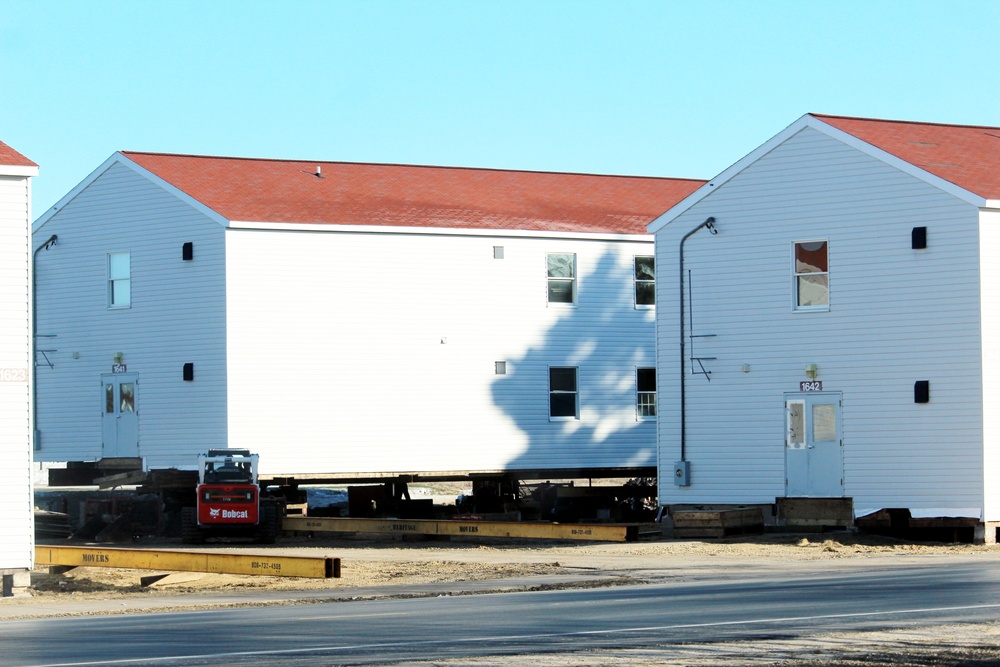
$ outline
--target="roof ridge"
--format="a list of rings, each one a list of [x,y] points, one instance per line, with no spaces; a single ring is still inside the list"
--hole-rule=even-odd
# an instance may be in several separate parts
[[[706,179],[682,177],[633,175],[625,174],[611,174],[565,171],[551,171],[532,169],[520,169],[443,165],[415,164],[384,162],[367,162],[336,160],[320,160],[212,155],[191,154],[149,151],[137,151],[119,150],[121,154],[126,156],[133,155],[203,159],[302,164],[300,163],[323,165],[347,165],[381,167],[402,167],[418,169],[427,169],[522,174],[540,174],[605,178],[684,181],[706,183]]]
[[[863,117],[829,114],[808,113],[808,115],[821,119],[828,118],[833,119],[852,120],[876,122],[894,123],[914,125],[931,126],[951,128],[984,129],[982,130],[1000,130],[1000,126],[976,125],[918,121]]]

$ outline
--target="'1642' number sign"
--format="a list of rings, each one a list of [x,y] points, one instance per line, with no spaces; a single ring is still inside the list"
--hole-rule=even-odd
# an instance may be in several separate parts
[[[817,391],[822,391],[823,387],[822,381],[816,380],[809,381],[804,381],[800,382],[800,391],[804,392]]]

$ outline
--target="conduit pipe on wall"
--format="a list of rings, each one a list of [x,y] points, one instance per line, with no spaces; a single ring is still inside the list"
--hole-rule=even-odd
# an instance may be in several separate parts
[[[37,440],[38,435],[37,420],[37,319],[36,312],[37,308],[36,283],[36,262],[38,254],[41,250],[46,250],[57,244],[58,236],[54,234],[35,250],[32,255],[31,276],[31,310],[30,317],[32,325],[31,342],[31,401],[32,436],[33,448],[38,449],[40,444]]]
[[[680,295],[679,308],[680,370],[680,462],[686,462],[686,408],[685,385],[686,373],[685,368],[686,364],[685,353],[685,302],[684,295],[685,291],[684,270],[684,245],[688,238],[704,227],[714,236],[719,231],[714,227],[715,217],[710,217],[690,231],[682,238],[679,248],[679,288]]]

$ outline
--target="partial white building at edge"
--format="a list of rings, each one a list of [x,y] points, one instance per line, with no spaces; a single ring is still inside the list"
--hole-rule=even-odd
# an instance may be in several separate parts
[[[57,234],[60,244],[37,265],[38,330],[52,345],[38,356],[37,461],[87,461],[139,457],[147,469],[193,468],[198,454],[210,448],[241,447],[259,453],[263,475],[530,471],[535,474],[655,470],[655,381],[652,237],[644,232],[648,223],[705,181],[437,167],[207,157],[117,152],[35,223],[36,243]]]
[[[34,561],[33,495],[31,473],[32,464],[31,291],[31,251],[30,242],[31,198],[31,177],[38,175],[38,165],[0,141],[0,251],[4,255],[0,267],[0,299],[5,305],[0,311],[0,452],[0,473],[4,477],[0,497],[0,572],[3,578],[3,596],[11,595],[13,590],[23,587]]]
[[[698,504],[774,504],[780,498],[850,498],[857,518],[890,509],[907,510],[912,518],[958,518],[978,522],[977,539],[995,542],[1000,513],[1000,261],[1000,129],[806,115],[658,218],[648,229],[655,235],[657,268],[658,434],[659,499],[664,507]]]

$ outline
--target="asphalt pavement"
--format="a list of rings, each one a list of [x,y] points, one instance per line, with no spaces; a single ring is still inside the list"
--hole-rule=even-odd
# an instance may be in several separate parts
[[[135,596],[74,599],[68,597],[21,597],[0,599],[0,620],[23,618],[135,613],[228,607],[257,606],[280,604],[306,604],[322,602],[480,594],[600,585],[613,579],[600,573],[536,575],[515,578],[415,584],[387,584],[365,587],[295,590],[243,589],[231,592],[168,594],[158,594],[147,597]]]

